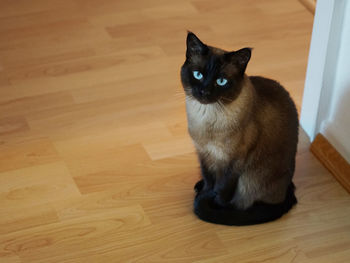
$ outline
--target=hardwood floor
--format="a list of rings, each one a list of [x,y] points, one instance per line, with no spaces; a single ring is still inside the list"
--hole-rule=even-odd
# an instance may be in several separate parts
[[[186,29],[192,30],[206,43],[233,50],[247,46],[254,47],[252,59],[248,67],[248,74],[258,74],[277,79],[290,91],[300,109],[312,24],[312,15],[296,0],[235,0],[128,1],[124,0],[1,0],[0,5],[0,262],[72,262],[318,262],[350,262],[350,196],[308,150],[309,143],[305,135],[301,132],[295,178],[299,203],[289,214],[275,222],[257,226],[241,227],[230,227],[208,224],[197,219],[192,212],[193,186],[199,177],[199,168],[192,144],[187,133],[183,93],[179,79],[179,69],[184,60]]]

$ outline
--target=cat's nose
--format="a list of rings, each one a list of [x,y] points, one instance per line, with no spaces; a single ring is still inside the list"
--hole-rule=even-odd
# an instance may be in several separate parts
[[[200,90],[200,94],[203,96],[207,96],[211,93],[209,91],[205,90]]]

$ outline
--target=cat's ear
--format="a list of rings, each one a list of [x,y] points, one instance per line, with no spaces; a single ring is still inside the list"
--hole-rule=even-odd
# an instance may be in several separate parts
[[[204,55],[208,52],[208,48],[194,33],[190,32],[188,32],[187,37],[186,43],[187,43],[186,57],[189,58],[194,55]]]
[[[242,74],[244,73],[248,63],[251,57],[251,54],[252,48],[244,48],[237,51],[231,52],[227,54],[228,59],[232,62],[237,65],[239,69]]]

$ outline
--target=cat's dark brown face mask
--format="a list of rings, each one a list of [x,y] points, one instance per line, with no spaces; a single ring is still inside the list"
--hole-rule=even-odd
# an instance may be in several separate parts
[[[244,48],[237,51],[229,52],[216,48],[208,46],[201,42],[193,33],[189,32],[187,36],[187,43],[186,60],[181,69],[181,79],[186,95],[197,99],[200,103],[205,104],[214,103],[219,101],[226,104],[231,102],[237,97],[240,92],[242,87],[241,83],[243,79],[244,73],[251,56],[251,48]]]

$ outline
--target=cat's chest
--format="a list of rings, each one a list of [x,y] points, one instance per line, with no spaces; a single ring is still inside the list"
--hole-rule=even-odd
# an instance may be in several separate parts
[[[187,107],[188,129],[196,148],[200,155],[205,156],[207,162],[210,163],[210,166],[215,165],[216,167],[220,163],[224,164],[230,161],[232,151],[232,147],[234,147],[234,137],[230,131],[229,119],[220,108],[215,105],[205,105],[197,103],[187,103]]]
[[[229,126],[229,119],[227,115],[224,111],[226,111],[222,107],[216,104],[202,104],[196,101],[192,100],[186,102],[187,117],[188,121],[188,125],[191,136],[199,136],[203,135],[207,136],[211,136],[220,132],[225,132],[225,128]]]

